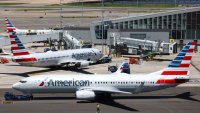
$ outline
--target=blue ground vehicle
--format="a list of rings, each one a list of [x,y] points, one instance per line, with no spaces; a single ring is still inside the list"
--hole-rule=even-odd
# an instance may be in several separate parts
[[[5,92],[4,95],[5,100],[32,100],[33,98],[33,96],[31,95],[14,95],[13,93],[9,92]]]

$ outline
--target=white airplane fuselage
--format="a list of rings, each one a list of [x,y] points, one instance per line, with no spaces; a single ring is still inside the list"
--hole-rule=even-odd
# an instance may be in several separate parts
[[[23,83],[19,82],[13,85],[13,88],[23,92],[32,94],[33,93],[75,93],[76,91],[80,91],[81,89],[88,90],[86,89],[91,90],[99,92],[104,91],[119,91],[135,93],[145,92],[157,90],[164,89],[164,88],[173,87],[179,84],[180,83],[171,83],[167,84],[164,79],[165,78],[166,80],[170,80],[174,79],[174,76],[168,76],[167,78],[158,74],[159,75],[132,75],[126,74],[120,73],[122,74],[104,75],[82,75],[84,74],[76,75],[43,75],[35,76],[23,79],[22,82],[25,81],[27,82]],[[183,80],[189,79],[187,75]],[[164,81],[159,81],[162,80]],[[109,92],[112,93],[114,92]]]
[[[34,53],[27,55],[14,56],[12,60],[22,65],[31,66],[43,67],[48,66],[54,66],[63,65],[71,63],[75,62],[74,63],[74,64],[78,62],[79,61],[83,63],[89,62],[93,62],[94,63],[98,61],[103,55],[100,50],[91,48],[87,48],[83,49],[75,49],[71,50],[57,51],[50,51],[43,53]]]

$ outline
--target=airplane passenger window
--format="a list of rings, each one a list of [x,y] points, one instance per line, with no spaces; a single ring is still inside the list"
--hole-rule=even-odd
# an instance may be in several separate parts
[[[22,83],[26,83],[28,81],[21,80],[18,82]]]

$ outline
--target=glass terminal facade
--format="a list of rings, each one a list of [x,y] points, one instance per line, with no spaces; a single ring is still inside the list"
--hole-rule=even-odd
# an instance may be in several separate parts
[[[135,29],[158,30],[168,30],[169,32],[170,39],[185,39],[200,40],[200,7],[192,7],[194,8],[190,8],[184,9],[171,11],[154,14],[142,15],[143,16],[133,17],[130,16],[128,17],[109,20],[106,21],[110,21],[108,25],[106,22],[100,22],[94,23],[94,28],[96,39],[102,39],[102,35],[103,33],[103,39],[107,39],[107,30],[110,29],[121,29],[126,30]]]

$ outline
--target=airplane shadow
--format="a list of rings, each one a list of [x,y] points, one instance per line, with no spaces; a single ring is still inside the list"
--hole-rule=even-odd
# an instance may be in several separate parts
[[[111,99],[105,98],[104,99],[100,99],[93,101],[77,101],[77,103],[99,103],[110,106],[122,109],[129,111],[139,111],[139,110],[132,108],[128,106],[126,106],[122,104],[121,104],[118,102],[117,102],[110,98]]]
[[[82,69],[78,69],[75,67],[68,67],[70,68],[66,67],[50,67],[52,68],[48,68],[41,70],[34,71],[22,73],[0,73],[0,74],[4,74],[15,75],[23,77],[29,77],[29,74],[35,74],[39,73],[48,72],[59,70],[71,71],[80,73],[85,74],[94,74],[90,72],[83,70],[86,68]]]
[[[195,95],[190,93],[192,92],[184,92],[186,93],[182,93],[174,96],[113,96],[112,98],[117,100],[118,99],[164,99],[177,98],[187,100],[198,102],[200,102],[200,100],[195,99],[190,96],[194,96]]]
[[[132,108],[119,103],[114,101],[113,99],[109,99],[105,98],[106,99],[98,99],[94,101],[84,101],[86,100],[82,101],[77,101],[77,103],[99,103],[110,106],[114,107],[119,108],[130,111],[139,111],[137,110]],[[77,98],[75,97],[34,97],[34,100],[74,100]]]
[[[110,106],[122,109],[129,111],[139,111],[139,110],[132,108],[128,106],[126,106],[122,104],[121,104],[118,102],[114,101],[114,99],[106,99],[108,100],[103,99],[101,100],[96,100],[97,103],[99,103]]]
[[[95,74],[84,70],[89,68],[85,67],[80,69],[74,66],[70,66],[72,67],[52,67],[49,69],[54,71],[55,70],[63,70],[76,72],[84,74]]]
[[[135,112],[139,111],[139,110],[132,108],[128,106],[126,106],[120,103],[115,101],[115,100],[122,99],[165,99],[176,98],[192,101],[196,102],[200,102],[200,100],[195,99],[190,96],[195,96],[190,93],[192,92],[186,92],[184,93],[173,96],[113,96],[110,98],[99,98],[94,101],[78,101],[76,102],[80,104],[83,103],[99,103],[110,106],[122,109],[129,111],[135,111]],[[74,97],[34,97],[34,100],[74,100],[77,98],[73,96]]]

